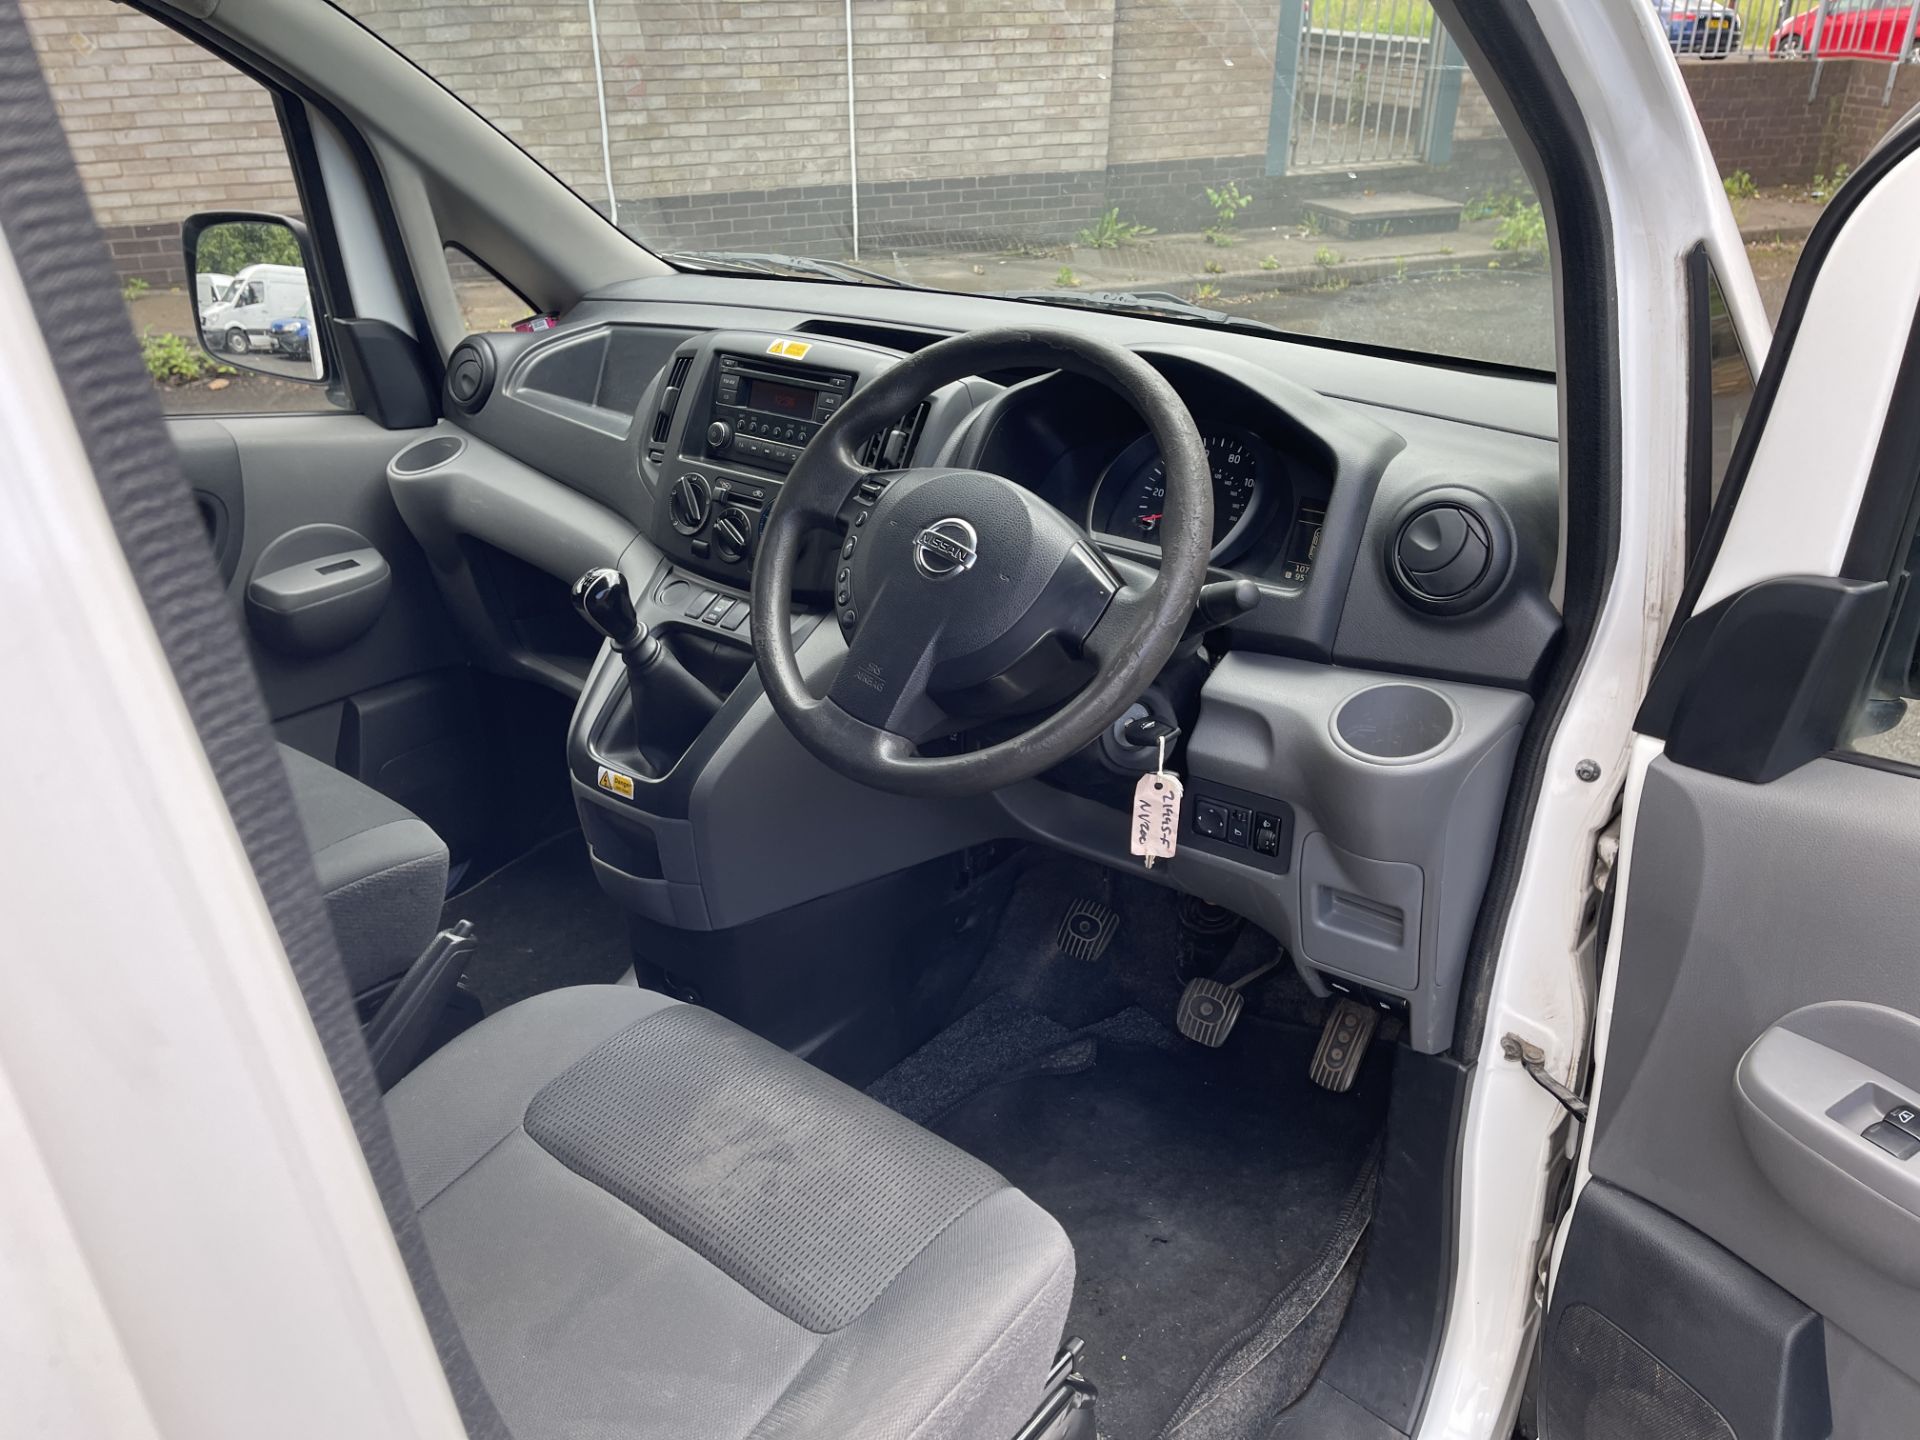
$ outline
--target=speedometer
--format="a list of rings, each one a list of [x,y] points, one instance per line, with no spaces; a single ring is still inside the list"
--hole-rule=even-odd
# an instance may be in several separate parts
[[[1166,506],[1166,469],[1150,438],[1124,451],[1110,470],[1094,506],[1095,528],[1158,547]],[[1211,470],[1214,511],[1212,535],[1213,557],[1220,558],[1245,531],[1261,501],[1268,468],[1263,446],[1251,437],[1234,431],[1202,432]]]

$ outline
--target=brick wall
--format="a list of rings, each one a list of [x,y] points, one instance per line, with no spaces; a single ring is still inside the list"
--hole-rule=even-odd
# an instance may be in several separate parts
[[[26,7],[33,38],[94,211],[122,273],[160,286],[181,283],[179,219],[191,211],[229,204],[286,213],[298,210],[294,187],[272,101],[263,89],[134,10],[100,0],[30,0]]]
[[[1265,154],[1279,23],[1280,0],[1123,0],[1114,39],[1110,94],[1113,117],[1107,163],[1118,165]],[[1206,96],[1205,107],[1194,104],[1195,96]]]
[[[1810,64],[1781,61],[1687,61],[1681,67],[1711,151],[1722,173],[1746,170],[1760,186],[1804,184],[1818,175],[1857,165],[1876,141],[1911,107],[1920,103],[1920,68],[1902,66],[1890,105],[1881,105],[1889,67],[1883,62],[1833,59],[1822,64],[1818,89],[1810,96],[1814,68]]]

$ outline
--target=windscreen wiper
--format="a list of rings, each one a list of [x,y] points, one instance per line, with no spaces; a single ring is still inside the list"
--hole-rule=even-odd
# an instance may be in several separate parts
[[[1230,328],[1248,329],[1275,334],[1287,334],[1284,330],[1264,322],[1201,306],[1164,291],[1130,292],[1043,290],[1000,291],[1001,298],[1157,318],[1187,319]]]
[[[661,259],[701,270],[773,275],[809,275],[842,281],[853,280],[896,287],[904,286],[904,282],[893,276],[848,261],[765,252],[692,250],[661,253]]]

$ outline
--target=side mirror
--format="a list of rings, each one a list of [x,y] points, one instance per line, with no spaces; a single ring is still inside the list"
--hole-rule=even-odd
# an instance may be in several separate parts
[[[195,295],[211,294],[212,302],[194,305],[196,330],[202,347],[226,363],[293,382],[317,384],[326,382],[325,362],[319,336],[310,244],[305,227],[295,220],[269,214],[225,211],[194,214],[182,224],[186,272],[194,278]]]

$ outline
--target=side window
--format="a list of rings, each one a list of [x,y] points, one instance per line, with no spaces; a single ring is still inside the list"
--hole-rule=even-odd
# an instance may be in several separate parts
[[[1920,770],[1920,536],[1911,536],[1897,591],[1898,600],[1884,637],[1876,671],[1855,714],[1850,734],[1843,748],[1854,753]]]
[[[105,235],[147,368],[168,414],[312,411],[336,408],[333,387],[309,382],[320,367],[312,349],[319,296],[307,298],[305,285],[228,273],[188,276],[183,263],[182,222],[196,211],[241,210],[300,217],[298,191],[271,93],[223,59],[146,16],[112,0],[23,0],[22,7],[94,214]],[[217,345],[240,330],[247,356],[245,369],[230,355],[204,348],[197,339],[196,307],[202,317],[243,309],[238,321],[208,332]],[[231,234],[220,236],[243,271],[257,262]]]
[[[1750,411],[1757,380],[1738,337],[1720,280],[1703,248],[1692,255],[1689,270],[1690,303],[1692,307],[1689,483],[1687,497],[1688,556],[1695,555],[1705,534],[1707,520],[1723,489],[1735,443]]]
[[[470,333],[506,330],[530,320],[534,307],[503,281],[488,267],[461,248],[450,244],[443,248],[466,331]]]

